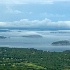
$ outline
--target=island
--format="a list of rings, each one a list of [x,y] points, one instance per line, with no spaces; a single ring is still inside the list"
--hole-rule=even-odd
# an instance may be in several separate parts
[[[64,41],[57,41],[52,43],[52,45],[57,46],[66,46],[70,45],[70,41],[66,40],[62,40]]]
[[[0,39],[4,39],[8,37],[2,36],[0,36]]]
[[[40,35],[25,35],[21,37],[23,37],[34,38],[42,38],[42,36]]]

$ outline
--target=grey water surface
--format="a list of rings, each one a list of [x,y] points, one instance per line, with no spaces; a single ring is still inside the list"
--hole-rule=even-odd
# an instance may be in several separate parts
[[[40,38],[35,38],[21,37],[9,37],[4,39],[0,39],[0,46],[3,47],[11,47],[16,48],[14,47],[21,48],[34,48],[40,50],[44,50],[47,51],[45,50],[50,51],[59,51],[70,50],[70,46],[55,46],[51,45],[52,43],[53,42],[63,40],[69,40],[70,42],[70,37],[68,36],[55,36],[47,35],[47,36]]]

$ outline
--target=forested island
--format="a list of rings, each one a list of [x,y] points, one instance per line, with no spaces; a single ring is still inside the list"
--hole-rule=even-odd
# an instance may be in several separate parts
[[[70,70],[70,50],[68,50],[61,52],[51,52],[47,51],[39,50],[32,48],[12,48],[4,47],[0,47],[0,70]]]
[[[25,35],[21,37],[23,37],[34,38],[42,38],[42,36],[40,35]]]
[[[52,45],[57,46],[66,46],[70,45],[70,41],[66,40],[62,40],[64,41],[57,41],[52,43]]]
[[[0,36],[0,39],[4,39],[8,37],[2,36]]]

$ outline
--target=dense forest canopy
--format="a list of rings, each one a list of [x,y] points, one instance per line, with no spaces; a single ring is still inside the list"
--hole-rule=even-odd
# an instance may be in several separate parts
[[[61,52],[51,52],[47,51],[39,50],[32,48],[12,48],[4,47],[0,47],[0,70],[69,70],[70,68],[70,50],[68,50]]]

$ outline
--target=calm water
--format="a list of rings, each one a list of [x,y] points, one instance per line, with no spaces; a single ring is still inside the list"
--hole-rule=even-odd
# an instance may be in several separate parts
[[[12,37],[4,39],[0,39],[0,46],[4,47],[8,46],[6,47],[15,47],[28,48],[34,48],[43,50],[54,51],[58,51],[69,50],[70,48],[70,46],[52,46],[51,43],[56,41],[63,40],[69,40],[70,42],[70,37],[68,36],[53,36],[49,35],[51,36],[48,35],[42,38],[32,38],[18,37]]]

